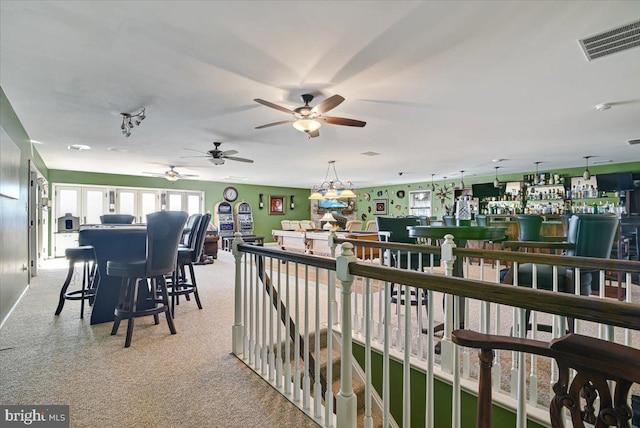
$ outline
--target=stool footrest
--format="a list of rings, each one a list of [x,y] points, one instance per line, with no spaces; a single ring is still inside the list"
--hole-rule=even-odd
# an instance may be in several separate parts
[[[75,300],[90,299],[95,296],[95,290],[76,290],[74,291],[68,292],[64,294],[64,298],[68,300]]]

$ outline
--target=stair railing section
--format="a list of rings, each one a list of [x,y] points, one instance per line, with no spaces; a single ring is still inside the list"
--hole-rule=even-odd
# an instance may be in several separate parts
[[[411,426],[422,422],[410,420],[417,398],[411,395],[412,368],[425,375],[425,391],[420,406],[425,406],[424,427],[436,427],[434,416],[439,410],[434,408],[434,377],[453,385],[451,427],[461,427],[462,415],[473,410],[461,408],[461,391],[476,393],[477,382],[471,371],[477,360],[468,349],[459,347],[451,342],[451,330],[459,325],[484,333],[527,335],[526,313],[532,311],[529,334],[536,338],[537,324],[551,320],[554,327],[545,340],[563,335],[566,319],[574,319],[575,331],[588,333],[594,322],[602,338],[637,348],[640,341],[640,306],[630,301],[632,278],[640,272],[640,262],[606,260],[504,251],[456,248],[452,236],[447,236],[442,247],[422,246],[341,239],[331,236],[330,241],[339,256],[335,259],[293,253],[242,244],[239,236],[233,244],[236,261],[236,312],[234,327],[234,352],[283,394],[324,427],[353,427],[354,423],[351,378],[351,352],[342,346],[340,389],[337,399],[337,416],[333,416],[332,388],[328,387],[323,401],[319,377],[311,373],[321,373],[320,348],[320,327],[328,327],[327,341],[331,347],[334,330],[345,342],[362,344],[365,350],[364,374],[365,384],[363,427],[374,426],[372,398],[380,401],[382,426]],[[537,358],[531,357],[530,367],[526,367],[524,354],[505,351],[496,354],[494,369],[494,402],[516,410],[516,426],[524,428],[527,418],[548,425],[548,411],[542,409],[535,396],[541,392],[548,393],[557,379],[557,369],[547,360],[551,373],[546,386],[536,390],[536,383],[541,384]],[[574,267],[576,284],[580,284],[580,269],[598,270],[603,285],[606,272],[622,272],[627,284],[626,303],[604,297],[604,293],[594,297],[540,291],[535,282],[531,288],[514,286],[520,280],[504,278],[505,268],[516,270],[522,263],[533,263],[535,272],[536,266],[553,265],[555,273],[564,266]],[[379,398],[371,384],[372,366],[371,357],[374,352],[382,354],[382,383]],[[417,267],[408,262],[404,270],[384,265],[392,259],[385,254],[398,256],[419,254]],[[402,364],[402,391],[392,382],[391,372],[394,364]],[[455,259],[464,266],[464,278],[452,277]],[[390,414],[392,400],[402,400],[401,412]],[[336,284],[340,289],[339,316],[334,312]],[[284,304],[274,306],[263,291],[272,296],[277,293]],[[435,326],[434,317],[441,309],[445,328]],[[312,364],[305,363],[308,348],[316,357]],[[271,280],[264,286],[259,270],[263,270]],[[442,262],[440,267],[435,267],[432,259],[438,253]],[[416,298],[416,306],[408,302],[426,292],[427,299]],[[325,378],[333,379],[329,361]],[[303,368],[297,368],[297,355],[302,358]],[[373,255],[376,249],[379,257],[361,257],[366,253]],[[293,342],[294,352],[290,352],[287,342]],[[478,267],[470,263],[471,259],[480,261]],[[439,343],[437,338],[435,333],[444,333]],[[557,274],[553,289],[558,291]],[[426,308],[426,326],[422,316]],[[340,282],[334,282],[336,271]],[[476,316],[469,315],[472,306]],[[549,404],[548,397],[541,407]],[[439,303],[444,295],[444,306]]]

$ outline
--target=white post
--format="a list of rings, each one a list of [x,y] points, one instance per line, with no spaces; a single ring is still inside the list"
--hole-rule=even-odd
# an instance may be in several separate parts
[[[242,253],[238,251],[237,246],[244,244],[241,233],[235,232],[232,250],[235,260],[235,283],[234,306],[234,324],[232,328],[232,352],[238,356],[243,354],[242,350],[243,346],[244,327],[242,323],[242,286],[241,265]]]
[[[444,332],[441,344],[441,369],[447,373],[453,373],[453,348],[454,344],[451,340],[451,334],[454,324],[454,310],[453,295],[449,294],[445,294],[445,319]],[[456,258],[453,254],[453,250],[456,246],[453,235],[447,234],[441,247],[441,259],[445,266],[445,276],[453,276],[453,271],[454,263]]]
[[[337,278],[341,281],[342,299],[342,313],[341,320],[342,334],[341,367],[340,391],[336,398],[337,406],[336,412],[337,420],[337,428],[351,428],[357,426],[357,398],[353,391],[352,382],[352,336],[351,313],[351,298],[354,276],[349,273],[349,263],[357,261],[353,251],[353,245],[349,243],[342,244],[342,253],[336,260],[336,270]]]

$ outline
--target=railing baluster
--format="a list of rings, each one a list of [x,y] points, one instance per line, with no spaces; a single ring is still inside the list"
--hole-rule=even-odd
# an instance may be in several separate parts
[[[245,324],[242,323],[243,312],[242,299],[243,294],[242,291],[242,261],[243,253],[238,251],[237,246],[243,240],[239,232],[235,237],[232,250],[235,261],[234,301],[234,324],[232,330],[232,348],[233,352],[236,356],[240,356],[243,352],[242,350],[244,339],[244,328]]]
[[[285,314],[285,341],[284,370],[285,375],[284,386],[284,391],[287,396],[291,394],[292,373],[291,370],[291,345],[290,316],[290,273],[289,264],[288,260],[285,264],[285,306],[284,310]]]
[[[274,381],[275,365],[275,361],[274,348],[276,345],[274,342],[274,304],[271,303],[274,295],[273,278],[273,260],[272,256],[269,260],[269,297],[270,295],[269,304],[269,379],[272,383]],[[277,325],[280,325],[279,321]]]
[[[304,363],[303,374],[303,409],[307,410],[310,409],[310,371],[308,355],[310,350],[309,347],[309,268],[307,264],[303,267],[305,272],[304,277],[304,343],[303,354],[305,357],[303,363]],[[316,277],[315,289],[319,288],[318,278]],[[319,359],[319,354],[315,353],[315,360]]]
[[[316,357],[314,361],[315,365],[314,400],[314,417],[319,419],[322,415],[321,411],[322,397],[322,387],[319,374],[320,372],[320,339],[321,334],[320,311],[320,288],[319,284],[320,270],[316,266],[315,271],[316,280],[315,297],[315,327],[314,348]],[[327,383],[328,383],[327,387],[331,389],[331,379],[328,378]],[[327,358],[332,358],[329,354]],[[329,304],[329,310],[331,309]]]
[[[332,358],[333,352],[333,329],[336,322],[333,315],[339,311],[334,311],[334,297],[336,292],[335,287],[334,272],[327,269],[327,273],[329,280],[329,285],[327,317],[327,352],[328,358]],[[334,397],[335,395],[333,391],[333,368],[332,364],[327,364],[327,391],[325,397],[325,410],[326,408],[325,419],[329,428],[333,427]]]
[[[294,402],[299,402],[300,400],[301,377],[300,364],[300,335],[299,329],[300,323],[299,316],[300,312],[299,307],[299,263],[295,263],[294,266],[295,279],[294,294],[294,320],[295,328],[292,333],[294,337],[294,358],[293,397]]]
[[[278,319],[277,328],[277,353],[276,376],[276,385],[278,388],[282,388],[283,376],[284,376],[283,371],[284,367],[283,366],[282,343],[282,329],[283,327],[281,322],[282,318],[282,312],[281,305],[277,303],[277,321]],[[280,299],[282,299],[282,290],[281,284],[282,280],[281,269],[282,263],[278,260],[277,271],[277,293]]]
[[[267,294],[266,289],[260,280],[261,272],[259,272],[260,269],[264,269],[265,263],[265,259],[263,256],[259,256],[259,263],[256,267],[256,284],[262,295],[262,314],[261,329],[262,333],[261,344],[261,373],[263,376],[267,375],[268,366],[268,349],[269,347],[267,343],[267,319],[266,321],[267,313]]]
[[[365,325],[364,329],[365,339],[365,412],[363,422],[365,428],[373,428],[372,407],[372,371],[371,354],[372,350],[371,346],[372,332],[372,318],[371,314],[372,310],[371,291],[371,280],[368,278],[364,279],[364,311]]]

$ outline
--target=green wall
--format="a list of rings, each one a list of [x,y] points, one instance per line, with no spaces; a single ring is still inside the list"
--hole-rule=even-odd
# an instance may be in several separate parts
[[[420,371],[413,369],[410,374],[411,400],[411,428],[424,428],[426,393],[426,376]],[[434,427],[451,427],[452,399],[452,387],[447,383],[434,379]],[[391,397],[390,398],[390,412],[399,426],[403,426],[403,414],[402,410],[403,392],[403,363],[391,359],[389,371]],[[461,390],[461,428],[476,428],[477,402],[476,396]],[[516,427],[516,414],[494,404],[492,414],[492,426],[499,427]],[[372,384],[382,398],[383,355],[373,351],[371,357],[372,367]],[[365,348],[354,341],[352,353],[362,368],[364,366]],[[528,420],[527,428],[544,428],[539,424]]]
[[[357,211],[356,218],[361,219],[364,215],[368,221],[376,218],[372,213],[375,199],[388,199],[388,214],[384,217],[394,217],[403,216],[408,214],[409,191],[431,189],[431,181],[398,185],[358,188]],[[628,171],[635,172],[640,172],[640,162],[631,162],[627,163],[598,165],[589,167],[590,172],[594,175],[607,173]],[[584,167],[544,170],[568,177],[578,177],[583,175]],[[507,174],[499,174],[499,181],[504,182],[517,182],[522,181],[525,174],[534,174],[536,170]],[[444,213],[443,205],[438,197],[434,195],[432,206],[432,217],[441,218]],[[481,183],[493,183],[495,176],[463,178],[466,186]],[[453,179],[446,179],[447,186],[454,184],[460,186],[460,176]],[[445,202],[449,207],[453,207],[452,191],[449,198]],[[404,198],[398,198],[396,193],[401,190],[405,193]],[[444,180],[437,180],[433,182],[440,188]],[[369,201],[364,198],[365,192],[370,195]]]
[[[271,230],[276,229],[281,229],[280,221],[283,219],[296,220],[310,219],[309,189],[305,189],[216,182],[188,180],[168,181],[163,178],[94,173],[50,169],[48,176],[50,184],[74,184],[137,187],[205,191],[205,210],[213,212],[216,203],[224,200],[222,196],[224,188],[231,185],[238,189],[239,195],[237,200],[233,205],[244,200],[252,205],[254,212],[255,235],[264,236],[266,242],[273,241]],[[269,195],[286,196],[285,215],[268,215],[268,199]],[[259,193],[263,195],[264,209],[259,209]],[[292,211],[289,206],[291,194],[294,196],[295,207]]]

